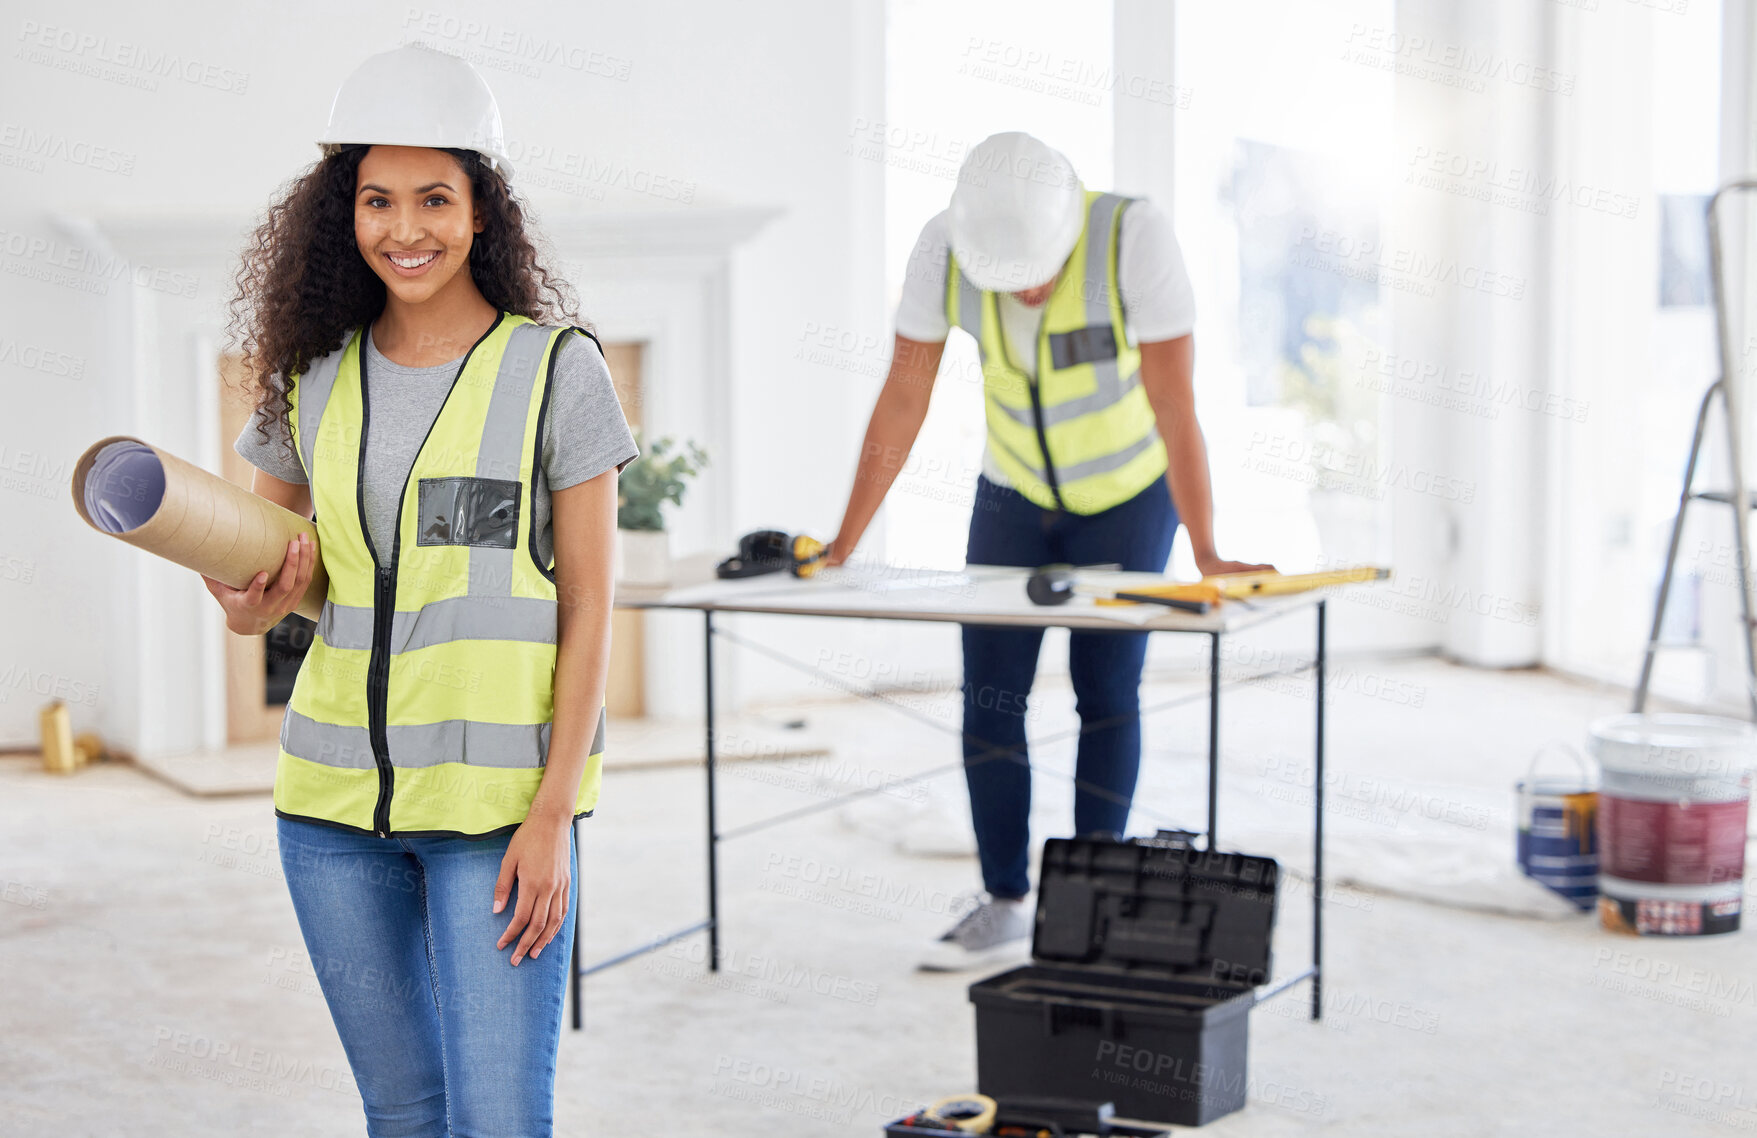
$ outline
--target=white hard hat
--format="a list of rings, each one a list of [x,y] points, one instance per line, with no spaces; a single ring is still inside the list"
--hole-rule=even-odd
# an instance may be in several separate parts
[[[482,155],[506,179],[511,173],[497,101],[485,81],[470,62],[418,42],[368,57],[338,88],[319,147],[327,154],[346,144],[395,145],[473,150]]]
[[[962,164],[949,209],[950,241],[960,270],[979,290],[1012,292],[1034,288],[1053,280],[1080,238],[1086,213],[1084,189],[1066,157],[1027,133],[1008,132],[992,135],[971,150]]]

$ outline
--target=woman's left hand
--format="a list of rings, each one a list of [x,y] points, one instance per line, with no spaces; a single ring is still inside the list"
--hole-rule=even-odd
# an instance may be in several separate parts
[[[534,959],[562,929],[571,897],[571,855],[572,821],[568,816],[557,819],[532,815],[515,830],[503,859],[494,894],[493,913],[503,911],[516,879],[518,900],[511,922],[498,941],[497,950],[518,939],[510,961],[515,968],[527,951]]]
[[[1270,563],[1248,563],[1211,556],[1197,558],[1198,571],[1204,576],[1257,572],[1273,572],[1276,568]]]

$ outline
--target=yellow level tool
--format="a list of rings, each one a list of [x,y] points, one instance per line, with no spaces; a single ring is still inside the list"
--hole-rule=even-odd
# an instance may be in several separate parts
[[[1254,597],[1290,594],[1323,587],[1385,579],[1391,574],[1385,567],[1362,566],[1346,569],[1296,574],[1283,574],[1276,572],[1252,572],[1206,576],[1198,583],[1172,583],[1128,586],[1127,591],[1133,594],[1215,603],[1225,599],[1246,599]],[[1136,601],[1100,597],[1095,602],[1100,605],[1140,604]]]

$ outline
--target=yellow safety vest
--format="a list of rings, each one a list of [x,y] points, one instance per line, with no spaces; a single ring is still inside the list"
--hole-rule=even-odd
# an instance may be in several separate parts
[[[378,835],[487,837],[523,823],[543,775],[551,731],[558,600],[552,565],[537,560],[532,494],[557,347],[568,330],[503,312],[464,360],[403,488],[393,549],[376,551],[366,530],[359,475],[371,415],[360,328],[341,348],[315,361],[290,385],[288,424],[308,479],[329,587],[311,648],[301,665],[283,723],[274,797],[276,815]],[[602,708],[573,816],[590,815],[599,796],[605,721]]]
[[[949,322],[970,332],[977,340],[983,371],[988,435],[997,463],[1017,491],[1039,507],[1087,515],[1102,512],[1131,499],[1167,473],[1167,454],[1139,376],[1140,350],[1128,345],[1117,275],[1121,213],[1132,198],[1086,190],[1087,216],[1081,235],[1043,310],[1038,338],[1036,382],[1012,362],[998,311],[998,294],[978,289],[960,273],[955,258],[948,250],[946,307]]]

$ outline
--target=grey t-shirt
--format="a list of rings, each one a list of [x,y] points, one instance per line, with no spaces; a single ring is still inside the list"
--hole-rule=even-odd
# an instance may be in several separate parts
[[[579,484],[615,467],[619,472],[639,454],[617,398],[607,363],[594,343],[574,333],[561,338],[545,420],[541,467],[531,488],[537,535],[537,556],[547,564],[553,559],[551,492]],[[369,536],[382,559],[388,559],[393,543],[398,503],[420,447],[435,421],[463,357],[432,367],[407,367],[391,361],[379,351],[368,330],[366,346],[368,384],[373,413],[368,428],[363,499]],[[233,446],[237,453],[257,468],[283,481],[302,485],[307,479],[301,464],[285,444],[286,428],[282,420],[267,421],[268,441],[257,431],[260,414],[251,417]]]

